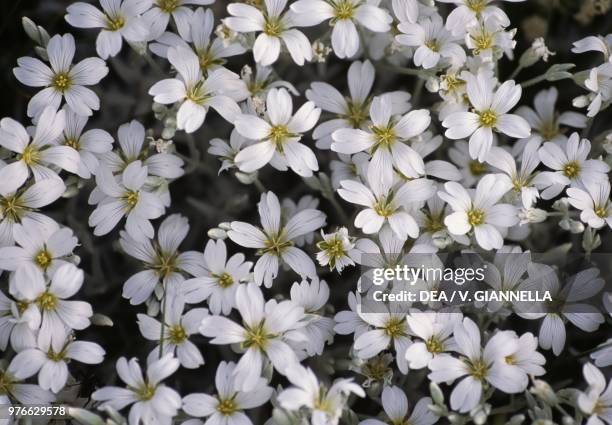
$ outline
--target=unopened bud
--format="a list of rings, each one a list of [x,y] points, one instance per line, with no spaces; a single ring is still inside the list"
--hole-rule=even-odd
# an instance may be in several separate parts
[[[225,230],[218,228],[213,228],[209,230],[208,230],[207,234],[210,239],[221,240],[223,240],[227,238],[227,234]]]
[[[430,392],[432,399],[436,405],[444,405],[444,396],[442,391],[438,384],[434,382],[431,382],[429,386]]]

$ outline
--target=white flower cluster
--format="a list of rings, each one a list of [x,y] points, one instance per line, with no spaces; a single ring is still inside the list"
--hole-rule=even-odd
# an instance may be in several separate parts
[[[610,312],[612,295],[602,292],[606,278],[591,259],[612,223],[609,174],[612,161],[612,132],[593,123],[612,104],[612,36],[589,36],[574,43],[571,53],[600,52],[604,63],[572,74],[573,64],[550,64],[557,56],[536,36],[508,76],[504,70],[515,58],[517,32],[504,9],[522,6],[487,0],[253,0],[242,2],[203,0],[99,0],[99,6],[79,1],[68,6],[64,20],[86,41],[90,29],[96,29],[95,56],[77,61],[74,35],[52,35],[26,18],[23,27],[36,45],[36,57],[20,57],[12,74],[32,95],[27,106],[29,128],[12,118],[0,119],[0,249],[0,349],[5,353],[0,372],[1,404],[67,404],[72,417],[84,424],[329,425],[518,423],[612,425],[612,387],[598,368],[612,367],[612,339],[601,338],[609,329],[609,317],[587,301],[594,298]],[[350,269],[410,264],[412,255],[429,254],[434,264],[443,252],[478,254],[490,259],[484,282],[500,292],[543,286],[553,297],[545,312],[512,316],[507,305],[494,302],[482,309],[386,304],[373,313],[366,310],[372,287]],[[147,353],[115,357],[117,379],[109,375],[93,387],[84,384],[82,365],[104,364],[106,352],[98,343],[81,340],[90,325],[114,326],[103,307],[87,289],[90,269],[102,267],[97,246],[107,240],[116,254],[140,265],[123,283],[121,295],[128,301]],[[124,118],[109,110],[113,124],[107,131],[87,125],[105,112],[106,83],[125,71],[120,62],[130,51],[147,62],[146,97]],[[260,193],[248,212],[217,211],[191,196],[203,188],[179,184],[189,174],[197,175],[200,187],[224,177]],[[204,250],[184,250],[194,231],[171,197],[171,184],[215,224],[208,231]],[[587,113],[556,110],[560,90],[553,84],[534,93],[532,108],[523,93],[534,85],[572,79],[583,93],[572,102]],[[531,261],[532,252],[564,257],[573,249],[587,262],[573,272]],[[88,226],[52,212],[53,204],[75,210],[87,192]],[[206,140],[209,153],[221,162],[217,173],[199,155]],[[537,66],[549,67],[529,80],[516,79]],[[437,292],[443,282],[424,279],[420,285]],[[567,371],[570,364],[583,366],[584,380]],[[81,262],[80,249],[89,251],[92,261]],[[206,370],[208,378],[189,378],[196,371]],[[230,190],[217,196],[234,198]]]

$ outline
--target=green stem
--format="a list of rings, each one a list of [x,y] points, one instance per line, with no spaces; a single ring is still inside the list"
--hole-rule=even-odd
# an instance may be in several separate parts
[[[264,193],[267,191],[265,187],[261,181],[257,178],[255,178],[253,182],[255,186],[260,192],[260,193]]]
[[[507,79],[510,80],[514,80],[517,75],[524,69],[522,65],[519,64],[510,75]]]
[[[526,88],[534,85],[537,84],[542,81],[546,80],[546,78],[547,78],[545,74],[538,76],[521,83],[519,84],[524,88]]]

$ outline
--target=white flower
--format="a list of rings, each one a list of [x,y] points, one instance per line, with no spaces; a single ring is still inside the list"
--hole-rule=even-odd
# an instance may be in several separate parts
[[[153,53],[166,58],[169,47],[182,45],[186,47],[190,47],[185,40],[190,39],[193,44],[193,48],[199,59],[201,71],[205,74],[222,66],[227,62],[226,58],[244,53],[247,50],[238,42],[233,40],[228,42],[220,38],[215,38],[211,43],[211,35],[214,28],[214,16],[212,10],[208,9],[198,8],[188,21],[190,33],[190,37],[181,37],[171,32],[167,32],[158,38],[156,42],[151,44],[150,48]]]
[[[504,181],[499,179],[494,175],[489,174],[482,178],[478,184],[474,194],[470,194],[465,188],[455,182],[448,182],[444,186],[446,192],[438,191],[438,196],[448,203],[454,212],[445,218],[444,223],[452,234],[463,235],[473,230],[477,242],[484,250],[499,249],[503,244],[503,238],[499,228],[508,228],[518,223],[517,210],[513,205],[497,203],[510,188]]]
[[[140,332],[147,339],[164,345],[161,349],[159,344],[152,350],[149,356],[149,363],[161,355],[170,354],[177,357],[181,365],[186,368],[194,369],[205,363],[197,346],[189,340],[190,336],[198,333],[198,329],[202,320],[208,313],[205,308],[194,308],[184,314],[184,299],[179,295],[173,295],[168,290],[164,296],[168,298],[163,301],[166,305],[165,313],[162,319],[163,323],[145,314],[137,314]]]
[[[448,151],[448,155],[452,162],[458,166],[462,175],[461,183],[466,187],[472,187],[482,176],[490,171],[490,167],[483,160],[482,162],[477,159],[472,159],[469,152],[469,143],[463,140],[457,140]]]
[[[436,67],[442,58],[446,59],[452,66],[458,68],[465,62],[466,58],[465,52],[461,46],[457,43],[458,38],[453,36],[444,28],[442,18],[436,14],[430,17],[419,20],[418,23],[402,22],[398,25],[398,29],[402,33],[394,37],[396,41],[402,44],[416,48],[413,59],[415,65],[428,69]]]
[[[207,417],[206,424],[211,425],[252,425],[251,421],[243,411],[257,407],[267,402],[272,395],[273,391],[264,378],[259,378],[254,388],[248,391],[242,391],[234,374],[236,363],[221,361],[216,372],[215,382],[217,393],[213,396],[202,393],[189,394],[183,398],[183,410],[190,415],[196,417]]]
[[[362,314],[361,318],[373,328],[365,332],[355,339],[354,345],[354,349],[358,357],[364,359],[368,359],[378,354],[392,345],[395,352],[397,365],[401,373],[408,374],[408,365],[405,354],[407,349],[411,343],[408,325],[406,318],[407,309],[406,304],[396,303],[391,303],[388,305],[376,305],[377,309],[373,311],[369,311],[370,314]],[[362,311],[368,310],[364,306],[360,306]]]
[[[252,172],[261,168],[271,161],[285,163],[297,174],[304,177],[309,177],[319,169],[316,157],[310,148],[299,142],[303,134],[314,127],[320,116],[321,110],[311,101],[305,103],[293,114],[293,105],[291,97],[286,89],[282,88],[278,89],[273,88],[268,91],[266,102],[266,115],[263,119],[251,114],[240,114],[235,121],[236,129],[242,136],[259,141],[242,149],[235,158],[235,163],[240,170],[246,172]]]
[[[517,314],[526,319],[538,319],[543,317],[539,332],[539,345],[544,349],[551,349],[557,357],[561,353],[565,345],[566,337],[565,319],[580,329],[586,332],[595,332],[605,320],[598,308],[593,305],[589,304],[587,300],[600,292],[604,285],[604,281],[599,275],[599,270],[595,268],[584,270],[569,278],[566,284],[562,288],[556,273],[552,267],[542,264],[530,263],[528,267],[529,277],[518,288],[531,290],[535,288],[540,291],[548,291],[553,302],[545,303],[518,303]]]
[[[409,414],[409,406],[408,399],[403,390],[396,386],[386,386],[383,390],[381,399],[384,412],[390,423],[399,424],[406,423],[412,425],[432,425],[438,421],[438,416],[431,411],[428,406],[433,404],[432,398],[427,397],[421,398],[414,407],[413,411]],[[388,423],[378,419],[367,419],[359,422],[359,425],[383,425]]]
[[[26,378],[22,373],[21,365],[11,361],[7,368],[0,369],[0,380],[11,384],[5,386],[0,393],[0,403],[7,405],[12,405],[14,399],[25,405],[32,404],[44,404],[46,405],[55,401],[55,395],[35,384],[21,384]],[[5,422],[11,423],[10,419]]]
[[[591,118],[598,114],[601,110],[606,108],[612,99],[612,63],[607,62],[599,66],[591,69],[588,76],[584,82],[584,87],[590,91],[587,95],[577,97],[572,101],[574,107],[587,107],[587,116]]]
[[[529,125],[523,118],[517,115],[508,113],[516,104],[519,100],[521,95],[521,86],[515,84],[512,80],[504,82],[496,91],[494,88],[495,80],[484,72],[480,72],[475,76],[466,72],[462,76],[467,81],[466,88],[473,112],[455,112],[446,117],[442,123],[447,129],[444,135],[451,139],[461,139],[470,136],[469,143],[469,152],[471,157],[483,162],[493,143],[493,130],[500,132],[514,138],[524,138],[529,136],[531,132]]]
[[[145,138],[146,134],[144,126],[139,121],[133,120],[120,126],[117,133],[120,151],[114,151],[103,154],[101,162],[114,173],[121,173],[131,162],[140,161],[147,167],[147,174],[151,176],[157,176],[169,179],[176,179],[184,174],[183,168],[184,161],[176,155],[169,152],[154,152],[152,155],[149,145],[145,144]]]
[[[69,375],[67,364],[73,360],[88,364],[99,364],[104,360],[105,351],[96,343],[84,341],[76,341],[70,336],[66,336],[62,339],[40,341],[36,347],[26,349],[18,353],[13,360],[14,365],[19,369],[21,376],[28,377],[38,373],[38,383],[42,389],[57,393],[66,386]]]
[[[582,53],[592,51],[600,52],[603,53],[605,61],[609,61],[610,57],[612,42],[612,35],[608,34],[606,37],[598,36],[588,36],[584,38],[573,43],[573,46],[571,50],[574,53]]]
[[[219,173],[236,166],[235,163],[235,158],[242,148],[250,145],[252,141],[243,136],[234,128],[230,134],[229,143],[219,138],[210,139],[210,146],[206,152],[219,157],[218,159],[222,161],[222,165],[219,169]]]
[[[583,367],[583,374],[586,381],[589,385],[585,392],[578,392],[577,403],[583,414],[588,415],[587,425],[600,425],[612,423],[612,386],[609,382],[606,387],[606,379],[602,372],[590,363],[586,363]]]
[[[153,4],[151,8],[142,15],[142,19],[149,25],[149,35],[148,39],[153,40],[157,39],[163,34],[167,27],[172,16],[179,35],[182,39],[189,40],[191,36],[190,31],[190,22],[193,12],[188,6],[191,5],[211,5],[216,0],[153,0]]]
[[[521,160],[520,171],[518,168],[515,160],[512,155],[502,148],[498,147],[492,147],[485,161],[504,173],[497,175],[498,179],[503,182],[504,186],[508,186],[512,188],[511,194],[516,198],[520,199],[524,208],[531,208],[535,203],[540,194],[534,184],[535,170],[540,163],[540,159],[538,155],[538,149],[540,145],[540,141],[536,138],[529,141],[525,146],[522,155]]]
[[[298,363],[298,359],[294,351],[287,342],[287,339],[295,338],[302,339],[304,334],[294,332],[303,326],[304,309],[291,301],[278,302],[272,299],[265,303],[261,289],[252,283],[238,287],[236,294],[236,305],[242,319],[242,326],[222,316],[211,315],[203,318],[199,331],[205,336],[213,338],[209,343],[218,345],[237,344],[245,351],[232,373],[235,379],[237,388],[243,391],[250,391],[258,385],[264,366],[264,360],[267,358],[278,372],[284,375],[288,367]]]
[[[45,225],[25,216],[13,229],[13,235],[18,246],[0,247],[0,269],[13,271],[25,264],[31,264],[50,274],[54,273],[57,268],[70,261],[73,251],[78,242],[72,230],[66,227],[61,228],[58,224],[54,222]]]
[[[116,366],[120,379],[127,384],[127,388],[107,386],[97,390],[91,395],[93,399],[100,402],[99,408],[111,407],[116,410],[120,410],[132,404],[128,419],[130,425],[149,424],[155,423],[168,425],[181,407],[181,397],[176,391],[161,383],[161,381],[174,373],[179,368],[179,361],[168,354],[148,364],[146,378],[144,377],[138,361],[134,358],[129,361],[123,357],[118,360]]]
[[[317,254],[317,260],[321,266],[329,266],[331,271],[336,269],[340,274],[345,266],[354,265],[354,261],[349,257],[354,249],[354,239],[349,236],[347,227],[340,227],[336,232],[326,234],[321,230],[321,235],[323,240],[317,243],[317,247],[320,251]]]
[[[48,178],[39,181],[25,188],[15,191],[7,191],[0,188],[0,246],[11,246],[15,243],[14,234],[14,229],[17,224],[27,217],[38,222],[42,225],[51,226],[57,225],[52,219],[43,214],[37,212],[38,209],[50,204],[59,198],[64,192],[66,188],[62,180],[58,178]]]
[[[295,304],[303,307],[304,309],[307,324],[298,331],[306,336],[302,341],[289,341],[290,345],[295,349],[301,350],[304,354],[298,352],[300,358],[308,356],[322,355],[325,347],[325,343],[331,344],[333,342],[334,330],[333,332],[334,323],[333,319],[324,316],[325,308],[329,300],[330,290],[328,285],[324,280],[312,279],[311,282],[304,280],[299,283],[294,281],[290,291],[291,299]]]
[[[219,68],[209,73],[204,80],[198,56],[189,48],[184,46],[168,48],[168,59],[177,71],[180,78],[165,79],[158,82],[150,88],[149,92],[157,103],[168,104],[180,103],[177,115],[177,128],[191,134],[202,126],[209,108],[213,108],[227,121],[232,122],[241,111],[236,102],[245,99],[248,93],[245,85],[238,75],[224,68]]]
[[[181,253],[178,248],[189,232],[189,225],[187,219],[178,214],[174,214],[169,216],[160,224],[156,240],[145,238],[136,238],[125,232],[120,232],[120,238],[119,242],[124,252],[142,262],[144,270],[133,275],[125,283],[123,289],[123,296],[128,299],[132,305],[137,305],[147,300],[153,293],[157,289],[177,290],[184,281],[184,273],[196,275],[204,270],[202,254],[192,251]]]
[[[19,82],[32,87],[46,87],[30,100],[28,104],[28,116],[38,118],[43,110],[49,106],[58,111],[63,98],[76,114],[88,116],[93,114],[92,110],[99,110],[99,98],[92,90],[86,87],[96,84],[107,75],[108,69],[104,61],[98,58],[87,58],[74,65],[72,63],[75,52],[75,39],[71,34],[56,35],[50,39],[46,49],[51,68],[37,58],[27,57],[19,58],[17,62],[19,66],[12,70]],[[53,123],[45,123],[49,125]]]
[[[78,173],[80,161],[78,153],[71,146],[57,146],[57,140],[64,130],[65,118],[64,110],[59,112],[49,106],[40,114],[40,120],[35,130],[32,140],[25,128],[18,122],[10,118],[0,119],[0,145],[17,154],[19,159],[3,167],[0,171],[0,191],[15,191],[21,187],[32,173],[36,181],[49,178],[60,179],[56,172],[50,167],[55,166],[73,173]]]
[[[546,45],[544,37],[539,37],[534,40],[532,44],[531,49],[538,58],[542,58],[543,62],[547,62],[550,56],[553,56],[557,53],[550,51]]]
[[[368,173],[370,182],[380,181],[382,185],[389,185],[393,182],[394,167],[407,178],[416,178],[426,173],[422,157],[412,148],[405,143],[409,139],[417,136],[423,133],[429,125],[431,120],[429,111],[424,109],[412,111],[398,118],[392,117],[392,105],[388,98],[380,96],[373,99],[370,109],[370,116],[373,123],[368,127],[369,131],[345,128],[337,130],[332,134],[333,142],[331,148],[336,152],[347,154],[352,154],[362,151],[368,151],[373,155],[369,166]]]
[[[316,230],[325,224],[325,214],[315,209],[306,209],[293,216],[285,225],[281,225],[281,214],[280,205],[277,197],[272,191],[262,194],[258,207],[263,229],[258,228],[250,224],[236,221],[231,223],[228,235],[232,241],[242,246],[259,249],[257,253],[262,256],[255,265],[254,272],[255,282],[270,287],[278,272],[279,262],[282,261],[301,276],[316,277],[316,270],[312,259],[303,251],[295,247],[294,239],[298,237]]]
[[[585,181],[584,184],[585,189],[573,188],[568,188],[567,192],[570,204],[581,211],[580,217],[582,221],[592,227],[597,229],[607,225],[612,228],[612,205],[610,205],[610,184],[608,180],[604,180],[597,182]]]
[[[129,164],[120,176],[120,182],[105,165],[99,167],[96,177],[96,183],[105,196],[89,217],[89,225],[94,228],[94,235],[104,235],[110,232],[124,216],[127,216],[126,225],[126,230],[133,238],[138,239],[144,237],[153,238],[154,230],[149,220],[160,217],[164,211],[164,206],[158,196],[143,189],[147,175],[147,167],[142,165],[140,161],[136,161]]]
[[[209,240],[204,251],[204,269],[203,273],[198,274],[196,278],[187,280],[181,284],[181,291],[188,303],[199,303],[205,300],[212,314],[218,314],[229,315],[232,309],[236,307],[236,290],[242,283],[250,280],[250,274],[252,263],[246,261],[243,253],[236,253],[227,259],[227,249],[224,241],[220,240],[215,241]]]
[[[0,349],[6,351],[10,340],[10,346],[17,352],[27,348],[36,346],[36,333],[38,330],[37,324],[27,316],[38,314],[36,312],[25,309],[22,313],[19,308],[19,302],[7,297],[1,290],[0,292]]]
[[[336,55],[340,58],[350,58],[356,54],[360,46],[359,35],[356,25],[357,23],[374,32],[388,32],[393,19],[391,15],[384,9],[373,4],[356,0],[298,0],[291,5],[291,11],[297,14],[296,19],[300,26],[313,26],[329,19],[333,28],[331,36],[332,47]]]
[[[99,162],[100,157],[112,150],[113,138],[109,133],[104,130],[98,129],[93,129],[83,132],[89,118],[74,113],[69,107],[65,107],[65,126],[62,134],[59,139],[59,144],[73,148],[78,152],[80,159],[78,171],[78,175],[84,178],[89,178],[91,174],[95,175]]]
[[[140,15],[151,8],[152,0],[100,0],[103,12],[88,3],[78,2],[69,5],[65,19],[72,27],[83,28],[102,28],[96,39],[96,50],[99,56],[103,59],[116,56],[122,48],[122,37],[129,43],[144,42],[149,36],[149,28]]]
[[[355,226],[361,229],[366,234],[377,233],[387,222],[398,238],[405,240],[409,237],[417,239],[419,232],[419,227],[411,212],[411,207],[425,201],[435,193],[435,187],[432,181],[422,178],[414,179],[404,183],[400,183],[394,187],[385,186],[381,184],[372,183],[376,177],[369,177],[371,188],[352,180],[342,180],[338,195],[349,202],[366,207],[355,218]]]
[[[482,23],[468,27],[468,31],[465,37],[466,46],[471,49],[473,55],[485,63],[493,63],[505,54],[509,59],[513,59],[513,50],[517,42],[513,40],[516,30],[505,31],[503,27],[500,27],[496,17],[490,17]]]
[[[456,346],[452,335],[455,324],[462,319],[461,313],[457,313],[446,311],[412,311],[405,317],[409,327],[409,333],[419,338],[420,340],[413,339],[412,343],[408,348],[405,354],[409,369],[421,369],[428,366],[432,359],[436,357],[442,353],[454,350]]]
[[[534,106],[535,110],[527,106],[522,106],[516,109],[516,114],[527,120],[533,130],[546,141],[559,141],[563,140],[563,130],[559,127],[563,125],[575,128],[584,128],[587,124],[587,118],[582,114],[571,111],[564,112],[559,114],[555,109],[555,105],[558,97],[558,91],[554,86],[546,90],[543,90],[537,93],[534,99]]]
[[[438,0],[444,3],[453,3],[457,6],[452,10],[447,19],[446,28],[456,35],[463,35],[467,29],[479,23],[480,20],[485,21],[490,18],[493,18],[499,26],[506,27],[510,24],[510,20],[503,10],[496,6],[489,4],[494,0]],[[526,0],[506,0],[513,2],[520,2]]]
[[[223,20],[224,24],[231,29],[238,32],[251,32],[262,31],[255,40],[253,48],[254,61],[264,66],[270,65],[277,61],[281,48],[281,42],[283,42],[294,62],[300,66],[312,59],[312,49],[308,38],[300,31],[292,28],[301,24],[300,20],[291,12],[283,13],[288,0],[265,0],[261,10],[251,5],[236,3],[228,4],[227,9],[231,16]]]
[[[562,143],[546,142],[539,150],[540,159],[545,166],[556,171],[541,171],[535,181],[536,186],[543,189],[542,198],[551,199],[559,194],[565,186],[580,187],[587,181],[595,183],[603,182],[608,180],[607,174],[611,169],[604,161],[593,159],[587,159],[591,146],[590,140],[580,138],[578,133],[574,133]]]
[[[320,424],[337,425],[350,394],[354,394],[360,397],[365,397],[364,390],[350,379],[337,379],[330,388],[326,388],[321,385],[312,370],[298,364],[287,369],[287,377],[294,386],[284,390],[278,395],[278,402],[285,410],[296,411],[302,408],[306,408],[313,424]]]
[[[489,384],[502,391],[509,394],[520,393],[526,389],[528,382],[527,374],[520,368],[507,362],[506,357],[518,351],[520,346],[519,340],[514,332],[508,331],[498,331],[487,343],[482,350],[480,331],[476,324],[469,318],[464,318],[462,323],[457,323],[454,329],[454,338],[457,345],[457,352],[463,357],[459,359],[447,354],[441,354],[430,361],[429,366],[431,371],[428,377],[432,382],[439,383],[444,382],[448,383],[464,377],[453,389],[450,400],[451,409],[461,412],[468,412],[478,404],[483,394],[483,385]]]
[[[29,319],[34,328],[40,328],[37,344],[47,346],[65,341],[66,332],[71,329],[81,330],[87,328],[90,324],[90,318],[93,314],[91,306],[88,302],[67,300],[78,292],[84,281],[84,272],[72,264],[64,264],[56,270],[51,277],[49,285],[42,271],[30,264],[24,264],[17,269],[10,280],[10,293],[25,306],[29,313]]]

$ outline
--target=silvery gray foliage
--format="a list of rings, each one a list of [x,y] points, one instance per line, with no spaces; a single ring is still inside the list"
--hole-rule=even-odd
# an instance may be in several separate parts
[[[12,75],[30,97],[24,115],[0,119],[0,350],[0,405],[67,405],[70,417],[82,424],[333,425],[508,423],[612,424],[612,389],[606,377],[612,364],[609,279],[610,178],[612,135],[605,122],[612,97],[612,35],[591,35],[561,42],[546,39],[537,16],[521,18],[517,10],[536,1],[444,0],[259,0],[234,3],[210,0],[104,0],[69,4],[63,15],[70,32],[53,33],[49,24],[23,17],[23,29],[31,42],[31,55],[18,58]],[[372,268],[424,267],[416,257],[439,269],[445,254],[458,254],[469,267],[475,255],[487,263],[484,283],[499,293],[540,286],[553,295],[541,311],[516,313],[514,305],[490,300],[458,308],[433,299],[421,306],[383,301],[367,311],[378,285],[359,272]],[[590,22],[607,10],[587,0],[574,17],[579,23]],[[421,277],[416,286],[438,295],[444,279]],[[382,289],[387,295],[406,289],[394,277]],[[581,260],[569,266],[569,253]]]

